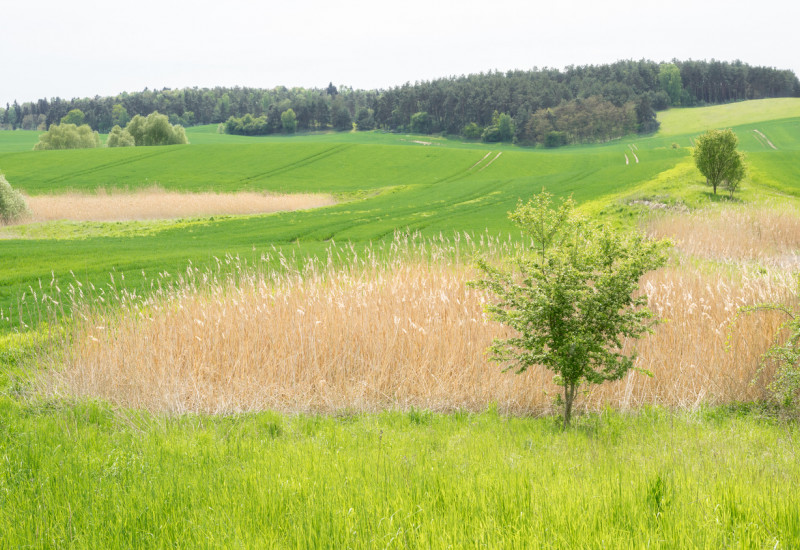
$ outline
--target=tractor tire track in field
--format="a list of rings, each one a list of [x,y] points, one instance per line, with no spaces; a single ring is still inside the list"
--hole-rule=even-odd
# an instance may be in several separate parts
[[[442,179],[435,182],[436,184],[451,183],[465,178],[471,175],[474,169],[482,164],[494,152],[489,150],[481,159],[466,170],[460,170]],[[480,168],[477,172],[481,172],[499,157],[503,153],[500,152],[491,160]]]
[[[48,180],[44,180],[43,183],[57,183],[62,182],[74,177],[78,177],[108,169],[138,162],[145,159],[150,159],[154,157],[178,151],[178,149],[171,148],[166,150],[160,150],[147,154],[142,154],[133,158],[127,158],[120,160],[98,165],[85,169],[60,175],[54,178]]]
[[[353,144],[339,144],[314,154],[305,157],[297,161],[274,168],[239,180],[240,183],[250,182],[259,179],[266,179],[293,170],[304,167],[334,155],[338,153],[353,147]]]
[[[767,138],[767,136],[757,129],[753,129],[753,131],[756,135],[757,139],[762,143],[762,145],[768,146],[775,150],[779,149]]]
[[[481,172],[487,168],[494,162],[502,155],[502,151],[498,152],[496,156],[490,161],[487,164],[480,168],[479,172]]]

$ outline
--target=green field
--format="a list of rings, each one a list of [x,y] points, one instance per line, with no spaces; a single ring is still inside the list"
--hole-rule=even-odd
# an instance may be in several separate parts
[[[0,308],[8,310],[20,294],[40,278],[65,277],[71,270],[81,278],[104,281],[109,271],[178,270],[190,260],[201,264],[228,253],[250,253],[274,245],[294,245],[300,254],[316,254],[332,240],[367,243],[406,228],[432,235],[456,231],[505,232],[512,230],[505,216],[518,200],[545,188],[559,196],[571,196],[594,211],[619,211],[618,204],[639,193],[669,194],[670,199],[699,203],[710,199],[698,173],[690,172],[685,181],[666,190],[653,186],[661,174],[690,159],[687,147],[704,126],[691,121],[713,120],[735,128],[750,162],[750,177],[741,196],[751,199],[775,193],[797,195],[800,191],[800,118],[781,117],[781,113],[793,114],[800,104],[799,100],[769,100],[697,109],[676,109],[663,113],[665,130],[655,136],[628,138],[604,144],[551,150],[531,150],[419,136],[356,132],[258,138],[219,135],[214,127],[199,127],[188,131],[192,145],[152,148],[33,152],[36,132],[0,132],[0,168],[14,187],[30,194],[141,188],[154,185],[179,191],[220,191],[261,190],[279,192],[328,192],[341,197],[343,204],[314,211],[242,218],[207,219],[178,223],[112,224],[53,224],[1,230],[0,263]],[[778,149],[767,146],[753,130],[760,130]],[[767,122],[751,122],[762,108]],[[680,135],[669,132],[669,127],[691,131]]]
[[[57,222],[0,228],[0,547],[147,547],[404,548],[408,547],[601,548],[794,548],[800,546],[800,464],[796,456],[797,423],[779,421],[759,406],[699,407],[692,412],[645,408],[631,415],[611,411],[579,418],[575,428],[562,433],[552,418],[508,418],[494,412],[441,414],[419,411],[313,416],[261,413],[224,417],[187,415],[175,417],[119,409],[103,403],[43,398],[28,381],[29,338],[15,313],[21,296],[57,280],[105,285],[111,273],[123,273],[130,288],[159,272],[179,273],[190,263],[204,267],[229,254],[253,259],[277,246],[289,256],[322,255],[334,242],[359,249],[410,228],[430,237],[462,232],[518,235],[506,216],[517,202],[545,188],[559,197],[572,195],[586,212],[631,226],[648,212],[629,201],[641,198],[693,208],[727,200],[713,195],[692,163],[689,148],[694,138],[709,127],[733,127],[747,156],[749,174],[736,201],[796,201],[800,196],[800,99],[781,99],[693,109],[674,109],[660,114],[661,132],[598,144],[549,150],[469,143],[437,137],[355,132],[255,138],[219,135],[215,125],[188,129],[189,146],[33,152],[38,132],[0,132],[0,170],[14,187],[32,195],[159,187],[187,192],[220,191],[322,192],[335,194],[341,203],[316,210],[255,216],[228,216],[144,222]]]

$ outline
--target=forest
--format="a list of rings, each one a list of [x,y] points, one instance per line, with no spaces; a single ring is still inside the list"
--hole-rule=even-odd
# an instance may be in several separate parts
[[[146,116],[155,111],[168,115],[170,123],[186,126],[225,122],[223,129],[229,133],[260,135],[282,132],[302,132],[333,129],[339,131],[383,129],[390,132],[415,131],[477,137],[492,141],[499,135],[493,125],[499,113],[510,116],[514,125],[513,140],[523,144],[557,144],[608,140],[632,131],[647,132],[657,129],[654,112],[674,106],[696,106],[762,98],[800,96],[800,82],[792,71],[751,65],[738,61],[677,61],[659,63],[648,60],[626,60],[610,64],[481,73],[404,84],[384,90],[359,90],[331,84],[323,88],[276,87],[271,90],[245,87],[185,88],[124,92],[112,97],[42,99],[0,107],[0,128],[46,129],[75,108],[85,113],[85,121],[92,129],[106,134],[115,124],[123,127],[136,115]],[[291,109],[295,119],[287,126],[281,116]]]

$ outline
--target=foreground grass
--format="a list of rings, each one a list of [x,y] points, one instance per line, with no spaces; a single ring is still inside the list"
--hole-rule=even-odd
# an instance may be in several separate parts
[[[230,417],[191,416],[172,418],[116,411],[94,403],[24,402],[0,396],[0,529],[5,547],[205,547],[366,548],[381,547],[718,548],[792,548],[800,544],[800,474],[796,446],[798,428],[720,409],[683,414],[650,408],[630,417],[612,413],[582,418],[575,429],[563,434],[549,418],[506,418],[495,413],[438,415],[418,411],[349,416],[282,416],[270,413]]]

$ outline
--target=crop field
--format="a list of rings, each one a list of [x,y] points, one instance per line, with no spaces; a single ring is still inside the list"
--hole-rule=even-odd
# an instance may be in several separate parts
[[[766,302],[796,308],[800,243],[800,99],[783,99],[663,112],[661,132],[592,145],[542,149],[464,142],[440,137],[361,132],[251,138],[218,134],[215,126],[190,128],[188,146],[32,152],[38,132],[0,132],[0,173],[31,199],[34,220],[0,228],[0,547],[309,547],[792,548],[800,545],[798,424],[777,415],[768,400],[774,367],[760,360],[785,318],[777,310],[740,315],[740,308]],[[491,296],[468,284],[477,278],[476,256],[498,261],[527,244],[506,214],[543,187],[558,197],[572,196],[586,214],[675,243],[667,266],[644,276],[640,287],[660,321],[643,340],[624,344],[637,352],[636,369],[620,381],[593,388],[579,397],[577,425],[563,433],[556,422],[552,373],[535,367],[518,376],[489,361],[484,352],[492,339],[509,334],[482,311]],[[749,169],[736,199],[713,195],[691,160],[691,144],[706,128],[733,127]],[[222,198],[268,197],[298,205],[269,215],[222,208]],[[130,220],[105,214],[132,208],[117,199],[148,196]],[[210,204],[211,210],[178,210],[194,203]]]

